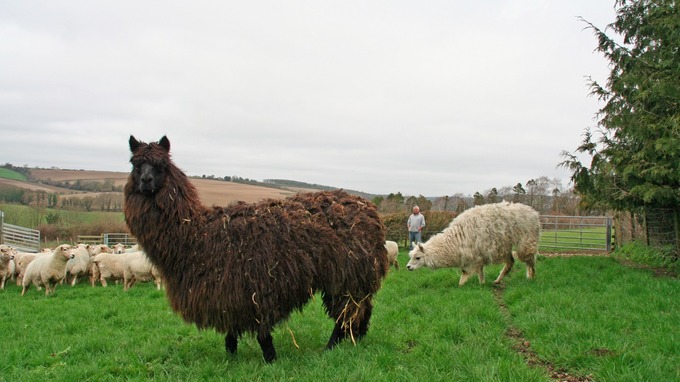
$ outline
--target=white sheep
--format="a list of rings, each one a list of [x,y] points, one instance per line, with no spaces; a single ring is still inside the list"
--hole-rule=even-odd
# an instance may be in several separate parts
[[[409,254],[410,260],[407,265],[408,270],[414,270],[422,266],[431,268],[458,267],[463,271],[458,285],[463,285],[472,274],[478,273],[480,283],[484,283],[483,267],[488,264],[505,262],[504,267],[494,282],[498,284],[514,265],[513,246],[515,246],[517,258],[527,264],[527,278],[533,278],[540,230],[539,214],[532,208],[523,204],[516,204],[503,202],[475,207],[464,212],[453,220],[447,228],[432,237],[425,243],[419,243]]]
[[[90,253],[91,255],[91,260],[93,260],[95,256],[101,253],[114,253],[114,250],[106,244],[99,244],[91,247]],[[96,284],[96,281],[100,279],[100,276],[98,268],[94,262],[90,260],[90,267],[88,273],[90,283],[93,288]]]
[[[74,257],[74,253],[71,246],[66,244],[60,245],[50,254],[35,257],[26,268],[22,282],[22,297],[32,282],[39,291],[41,286],[44,286],[46,290],[45,294],[48,295],[53,292],[56,286],[66,275],[66,264],[68,260]]]
[[[18,253],[17,249],[11,246],[9,246],[10,250],[12,253],[12,259],[11,259],[9,264],[9,268],[11,272],[10,279],[14,281],[15,280],[17,279],[19,271],[17,264],[18,259],[17,258]]]
[[[107,287],[107,280],[111,279],[116,281],[124,279],[124,268],[123,266],[125,259],[129,254],[125,253],[118,254],[112,253],[101,253],[93,257],[94,270],[93,273],[97,274],[102,286]]]
[[[92,255],[91,251],[93,247],[88,244],[78,244],[74,249],[74,257],[67,262],[66,269],[67,275],[66,280],[71,286],[75,286],[79,278],[84,276],[88,276],[91,271]]]
[[[124,289],[126,291],[134,285],[138,281],[145,281],[154,280],[159,291],[161,288],[161,276],[158,270],[148,259],[146,254],[142,251],[126,254],[123,264]]]
[[[135,252],[143,251],[143,250],[139,244],[135,244],[128,248],[124,251],[128,253]]]
[[[0,245],[0,289],[4,289],[6,281],[12,277],[15,271],[15,267],[13,259],[14,257],[14,253],[11,247],[6,245]]]
[[[16,285],[22,285],[22,279],[23,281],[25,271],[27,267],[36,257],[48,255],[52,252],[46,253],[48,252],[42,252],[34,253],[18,252],[14,254],[14,260],[16,268],[15,273],[17,274]]]
[[[385,247],[387,250],[387,254],[388,262],[390,265],[394,265],[398,270],[399,268],[398,255],[399,250],[398,245],[396,242],[387,240],[385,243]]]

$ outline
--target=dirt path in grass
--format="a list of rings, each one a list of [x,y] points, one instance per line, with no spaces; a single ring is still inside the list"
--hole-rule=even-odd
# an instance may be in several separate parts
[[[563,368],[558,368],[550,362],[541,358],[532,350],[530,341],[526,339],[521,331],[513,325],[510,313],[503,296],[505,284],[494,285],[493,293],[498,306],[507,323],[507,327],[506,336],[513,342],[512,349],[523,356],[529,366],[543,368],[553,380],[568,382],[590,382],[594,380],[591,374],[583,376],[575,374]],[[624,266],[629,267],[650,270],[657,277],[665,277],[678,278],[678,273],[662,268],[656,268],[624,259],[619,259],[619,263]],[[549,257],[590,256],[609,256],[609,254],[600,252],[594,252],[590,253],[541,253],[542,256]]]
[[[493,291],[497,303],[501,312],[505,319],[507,330],[505,334],[513,343],[512,349],[524,357],[527,363],[531,367],[539,367],[545,369],[549,376],[555,381],[574,382],[590,382],[594,379],[590,374],[585,376],[577,375],[563,368],[558,368],[550,362],[541,358],[532,350],[530,341],[526,339],[521,331],[512,322],[511,315],[503,297],[504,289],[504,284],[496,285],[495,283]]]

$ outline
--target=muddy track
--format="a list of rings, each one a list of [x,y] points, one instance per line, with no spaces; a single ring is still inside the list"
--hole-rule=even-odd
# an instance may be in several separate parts
[[[494,284],[493,291],[496,302],[506,322],[507,329],[505,335],[512,341],[512,349],[521,355],[530,367],[536,367],[544,369],[551,379],[556,381],[573,382],[589,382],[593,381],[593,377],[589,374],[584,376],[578,375],[570,371],[563,368],[558,368],[550,362],[541,358],[531,347],[530,341],[524,337],[523,333],[512,322],[511,315],[503,297],[504,289],[504,284]]]
[[[563,368],[558,368],[550,362],[541,358],[531,347],[530,341],[524,337],[523,333],[513,324],[510,312],[504,300],[503,295],[506,284],[494,285],[493,292],[497,304],[506,322],[507,329],[505,335],[513,342],[512,349],[523,356],[529,366],[543,368],[552,379],[557,381],[572,382],[588,382],[593,381],[593,376],[590,374],[584,376],[575,374],[572,372]],[[623,266],[649,270],[657,277],[665,277],[678,278],[678,273],[661,268],[656,268],[623,259],[618,262]],[[587,253],[571,254],[558,253],[541,254],[546,257],[585,256],[610,256],[606,253],[598,252],[596,253]],[[608,349],[594,349],[593,352],[608,352]]]

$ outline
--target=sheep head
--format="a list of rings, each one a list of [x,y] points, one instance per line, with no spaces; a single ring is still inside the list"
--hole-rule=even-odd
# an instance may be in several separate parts
[[[0,256],[4,259],[12,260],[14,257],[14,253],[12,252],[10,247],[5,245],[0,245]]]
[[[76,247],[71,247],[71,246],[67,244],[63,244],[58,246],[55,250],[55,254],[63,256],[67,258],[68,259],[73,259],[75,256],[75,251]]]

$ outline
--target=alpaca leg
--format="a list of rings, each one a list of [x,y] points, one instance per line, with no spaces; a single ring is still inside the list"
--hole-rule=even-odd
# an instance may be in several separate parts
[[[329,317],[335,321],[335,325],[327,344],[326,349],[330,350],[334,347],[347,336],[347,332],[343,328],[343,324],[342,317],[344,308],[346,305],[345,299],[341,298],[336,299],[332,296],[322,293],[322,300]]]
[[[459,281],[459,286],[463,286],[467,281],[470,276],[470,274],[464,269],[462,269],[462,273],[461,277]]]
[[[478,276],[480,284],[484,284],[485,282],[485,278],[483,266],[480,266],[478,270],[477,269],[478,275]]]
[[[276,352],[273,343],[273,339],[271,333],[267,333],[267,334],[263,336],[259,335],[257,338],[263,353],[264,360],[268,363],[273,362],[276,358]]]
[[[513,256],[511,254],[510,256],[506,258],[506,262],[498,277],[494,282],[496,284],[500,283],[503,278],[507,275],[512,268],[514,264],[515,261]]]
[[[225,337],[225,347],[226,351],[230,354],[236,354],[237,350],[238,341],[238,337],[234,334],[228,333]]]
[[[334,328],[326,347],[327,350],[333,349],[341,340],[345,338],[347,334],[343,328],[342,327],[342,322],[338,321],[337,321]]]
[[[363,317],[360,322],[359,325],[356,339],[360,339],[367,334],[369,326],[373,308],[372,303],[370,299],[366,299],[364,302],[364,312]]]
[[[533,257],[529,258],[531,259],[525,261],[525,263],[527,267],[526,273],[526,277],[529,279],[533,279],[535,272],[535,261]]]

